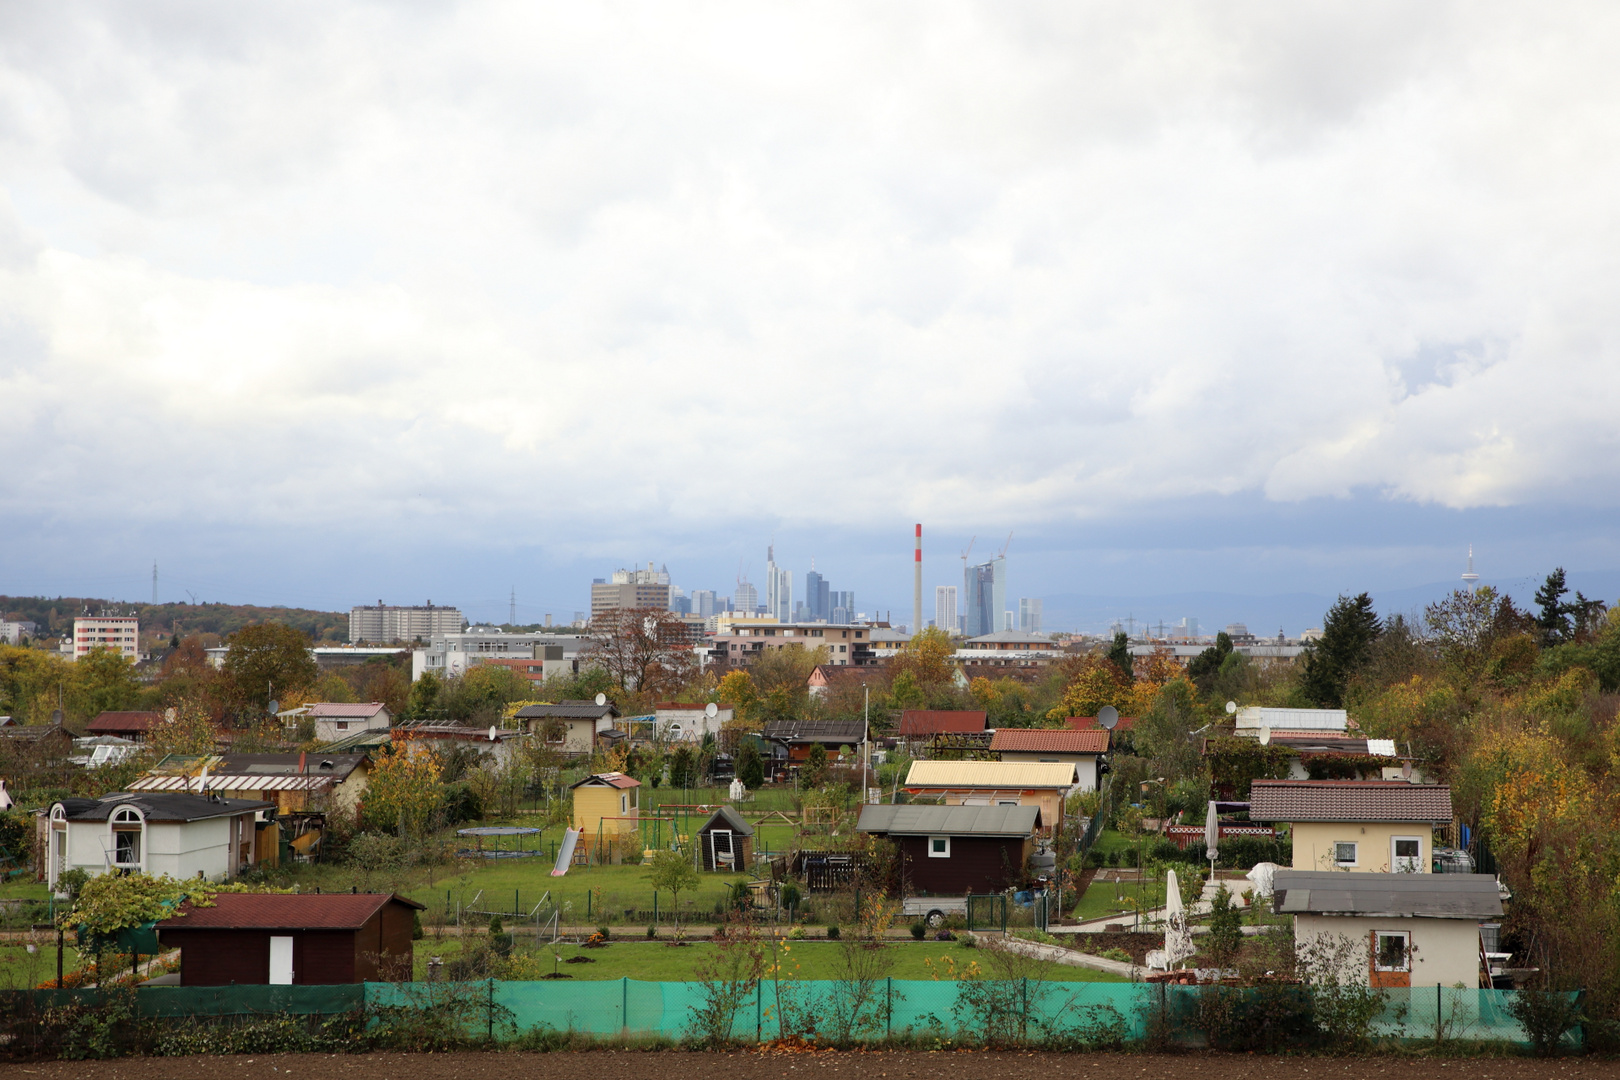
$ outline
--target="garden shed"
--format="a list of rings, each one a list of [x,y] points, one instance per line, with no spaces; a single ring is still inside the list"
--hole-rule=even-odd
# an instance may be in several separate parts
[[[1296,949],[1338,954],[1341,979],[1377,987],[1478,986],[1481,975],[1481,921],[1499,921],[1503,913],[1500,891],[1493,875],[1473,874],[1358,873],[1278,870],[1273,879],[1275,911],[1294,918]]]
[[[412,936],[416,914],[424,905],[392,894],[217,894],[209,908],[184,904],[176,916],[156,924],[162,946],[181,949],[181,986],[206,986],[235,984],[306,985],[336,984],[409,978],[414,960]]]
[[[639,780],[619,772],[607,772],[588,776],[572,785],[573,799],[572,826],[580,832],[577,850],[585,853],[584,857],[595,862],[620,862],[628,850],[640,857]]]
[[[745,870],[752,865],[755,829],[732,807],[720,806],[698,830],[697,836],[702,858],[702,868],[707,871],[732,871]]]
[[[857,831],[894,840],[897,855],[896,872],[902,880],[892,883],[906,893],[957,896],[998,892],[1022,883],[1041,819],[1040,807],[1033,805],[863,805]]]

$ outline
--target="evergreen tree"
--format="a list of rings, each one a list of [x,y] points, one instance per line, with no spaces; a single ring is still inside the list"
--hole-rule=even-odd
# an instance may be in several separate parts
[[[1215,645],[1204,650],[1188,664],[1187,673],[1203,694],[1208,692],[1227,657],[1232,654],[1233,646],[1230,636],[1224,631],[1217,633]]]
[[[1134,682],[1134,663],[1130,652],[1127,635],[1122,631],[1116,631],[1113,641],[1108,653],[1108,659],[1116,665],[1127,680]]]
[[[764,784],[764,764],[757,745],[753,739],[746,739],[740,744],[735,761],[735,776],[750,790],[756,790]]]
[[[1541,632],[1546,645],[1561,644],[1571,638],[1571,615],[1576,614],[1576,605],[1564,602],[1563,597],[1567,594],[1566,573],[1561,566],[1548,575],[1543,585],[1536,593],[1534,599],[1541,611],[1535,621]]]
[[[1301,689],[1308,700],[1321,708],[1342,708],[1345,688],[1357,672],[1371,657],[1373,645],[1382,631],[1382,624],[1373,607],[1370,596],[1364,592],[1351,599],[1341,595],[1325,616],[1322,637],[1308,648],[1303,658]]]

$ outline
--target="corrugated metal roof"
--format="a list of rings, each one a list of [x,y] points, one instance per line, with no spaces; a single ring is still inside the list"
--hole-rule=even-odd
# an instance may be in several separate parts
[[[1035,788],[1066,788],[1076,783],[1076,766],[1070,763],[959,761],[914,761],[903,785],[907,788],[987,788],[1010,789]]]
[[[1417,822],[1443,824],[1452,822],[1453,812],[1449,785],[1415,784],[1402,781],[1320,781],[1255,780],[1250,788],[1250,819],[1258,821],[1298,822]]]
[[[274,809],[273,804],[257,800],[215,799],[196,794],[143,792],[129,793],[107,794],[98,799],[60,799],[68,821],[105,821],[120,807],[135,807],[148,822],[183,822],[227,816],[263,809]]]
[[[607,715],[617,717],[621,715],[619,711],[611,702],[600,706],[589,700],[566,700],[556,703],[544,703],[527,705],[517,710],[515,716],[521,719],[544,718],[580,719],[598,719]]]
[[[985,731],[987,715],[984,711],[951,710],[903,710],[898,732],[902,737],[925,736],[944,733],[965,733]]]
[[[1481,874],[1395,874],[1277,870],[1273,879],[1278,914],[1309,914],[1477,919],[1499,917],[1504,913],[1495,877]]]
[[[1029,837],[1040,823],[1039,808],[1034,806],[974,806],[890,805],[863,805],[858,822],[857,831],[893,835],[932,835]]]
[[[336,778],[324,775],[274,775],[260,774],[238,775],[209,775],[206,779],[206,791],[311,791],[322,790],[332,786]],[[194,777],[174,776],[148,776],[137,779],[128,788],[132,791],[157,791],[202,793],[203,778],[199,775]]]
[[[1240,730],[1253,729],[1268,726],[1274,730],[1301,731],[1347,731],[1348,715],[1346,710],[1328,709],[1306,709],[1251,706],[1240,709],[1236,716],[1236,728]]]
[[[1086,730],[1058,729],[1016,729],[997,729],[992,738],[990,746],[991,751],[1035,752],[1051,752],[1077,754],[1100,754],[1107,751],[1111,734],[1104,729]]]
[[[379,909],[394,901],[425,911],[424,905],[393,894],[290,894],[218,893],[214,898],[214,906],[201,908],[185,903],[176,916],[158,923],[161,932],[203,929],[360,929]]]

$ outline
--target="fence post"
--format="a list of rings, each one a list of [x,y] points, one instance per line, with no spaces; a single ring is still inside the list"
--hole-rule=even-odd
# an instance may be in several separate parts
[[[886,978],[886,1036],[892,1036],[892,985],[893,981],[892,976]]]
[[[1028,1033],[1028,977],[1021,978],[1021,998],[1022,1032],[1023,1041],[1027,1043]]]
[[[591,918],[592,896],[593,890],[587,888],[587,908],[586,912],[587,920]]]
[[[656,927],[659,919],[659,899],[657,890],[653,890],[653,922]]]
[[[628,1017],[628,977],[626,976],[621,978],[621,1009],[622,1029],[624,1033],[628,1034],[629,1030]]]
[[[1443,1009],[1443,988],[1441,983],[1437,982],[1436,987],[1436,1017],[1435,1040],[1437,1047],[1443,1040],[1443,1029],[1442,1025]]]
[[[493,1042],[493,1021],[494,999],[494,981],[492,977],[488,982],[487,1017],[487,1035],[488,1041]]]
[[[756,980],[756,1044],[762,1041],[762,991],[764,979]]]

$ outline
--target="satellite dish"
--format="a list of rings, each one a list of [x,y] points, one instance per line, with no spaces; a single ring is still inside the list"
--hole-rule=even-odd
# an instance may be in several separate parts
[[[716,703],[710,702],[705,706],[704,713],[706,717],[712,719],[716,717],[718,712],[718,707]]]
[[[595,703],[598,707],[607,705],[607,699],[604,693],[598,693],[595,697]]]
[[[488,737],[491,742],[497,741],[498,733],[497,728],[495,725],[491,725],[488,732]]]
[[[275,715],[279,713],[280,709],[280,704],[279,700],[273,699],[268,702],[268,711],[270,715]]]
[[[1105,705],[1098,711],[1098,723],[1103,729],[1111,731],[1117,726],[1119,717],[1117,709],[1112,706]]]
[[[1402,767],[1401,772],[1403,779],[1411,780],[1413,772],[1413,767],[1411,762],[1405,762]]]
[[[1238,710],[1237,702],[1228,700],[1225,705],[1225,710],[1228,715],[1234,715]]]
[[[1269,725],[1262,725],[1259,730],[1258,741],[1260,745],[1269,745],[1272,735],[1271,729]]]

